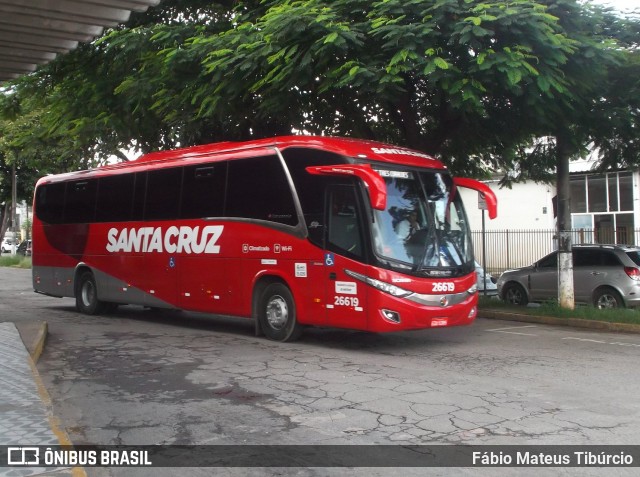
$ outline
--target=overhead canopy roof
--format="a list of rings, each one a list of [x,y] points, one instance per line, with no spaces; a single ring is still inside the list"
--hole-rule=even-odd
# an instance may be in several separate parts
[[[35,70],[36,66],[50,61],[58,54],[67,52],[73,49],[81,42],[90,41],[101,34],[105,27],[111,27],[127,21],[132,11],[144,11],[151,6],[157,5],[160,0],[0,0],[0,82],[15,78]]]

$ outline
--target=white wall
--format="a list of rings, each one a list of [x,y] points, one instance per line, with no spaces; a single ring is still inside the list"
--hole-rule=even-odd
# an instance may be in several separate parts
[[[555,186],[530,182],[526,183],[514,184],[511,189],[505,188],[500,188],[497,181],[487,183],[497,196],[498,202],[498,217],[491,221],[486,214],[485,221],[486,230],[551,229],[555,227],[555,220],[553,214],[552,198],[556,195]],[[482,214],[478,207],[478,193],[473,190],[460,188],[462,198],[464,202],[470,224],[472,230],[482,230]]]

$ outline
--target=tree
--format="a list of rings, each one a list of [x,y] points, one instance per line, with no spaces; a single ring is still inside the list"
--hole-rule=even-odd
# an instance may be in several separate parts
[[[611,88],[612,79],[628,71],[635,55],[634,50],[624,49],[640,39],[640,23],[613,15],[610,10],[597,7],[581,6],[570,0],[549,1],[549,12],[557,16],[563,29],[570,32],[576,48],[563,69],[567,73],[568,89],[561,95],[551,94],[553,100],[541,116],[547,123],[553,125],[549,133],[554,138],[555,144],[557,183],[557,219],[559,264],[559,305],[566,308],[574,308],[570,194],[569,183],[569,161],[590,145],[597,147],[603,161],[633,164],[640,163],[638,152],[637,95],[628,96],[629,91],[638,91],[639,82],[635,79],[635,87],[617,90]],[[605,144],[611,146],[611,140],[621,134],[635,146],[629,147],[619,143],[614,147],[603,148]],[[635,149],[635,158],[629,154],[630,149]],[[620,105],[622,99],[626,105]]]
[[[305,130],[314,133],[353,135],[386,140],[419,148],[441,156],[456,172],[479,173],[488,167],[513,166],[520,145],[531,133],[520,121],[512,121],[511,105],[524,96],[532,100],[549,90],[562,91],[566,82],[562,68],[575,46],[543,6],[528,0],[516,0],[511,3],[449,0],[427,0],[370,2],[363,0],[292,0],[272,2],[241,2],[234,11],[219,3],[186,16],[184,21],[175,23],[190,2],[170,2],[166,17],[153,8],[147,16],[134,16],[131,27],[112,30],[94,44],[88,44],[51,64],[20,84],[23,94],[38,94],[48,113],[42,118],[49,131],[72,137],[103,158],[135,145],[148,150],[226,139],[244,139]]]
[[[8,227],[13,204],[12,193],[12,176],[15,169],[16,177],[16,198],[18,203],[24,200],[29,202],[33,196],[35,184],[38,178],[49,173],[63,172],[83,165],[88,166],[87,162],[80,162],[78,158],[91,157],[73,145],[73,138],[51,135],[42,129],[42,110],[32,110],[33,104],[27,100],[21,105],[13,101],[16,98],[9,96],[0,96],[0,160],[0,202],[1,206],[0,237],[3,237]]]

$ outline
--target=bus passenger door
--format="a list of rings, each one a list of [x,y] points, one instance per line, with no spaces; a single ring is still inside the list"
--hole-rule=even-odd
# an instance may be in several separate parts
[[[335,185],[328,188],[326,199],[326,220],[327,226],[326,245],[324,253],[324,268],[326,272],[326,298],[327,322],[329,326],[363,329],[367,329],[366,309],[367,303],[367,292],[366,285],[347,274],[344,270],[350,270],[357,273],[366,273],[366,266],[362,263],[365,250],[364,234],[362,229],[361,210],[357,198],[357,189],[352,185]]]

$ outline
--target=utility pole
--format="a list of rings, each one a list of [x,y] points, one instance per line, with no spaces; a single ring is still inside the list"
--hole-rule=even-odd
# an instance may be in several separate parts
[[[16,227],[16,214],[17,192],[16,169],[15,161],[12,166],[12,192],[11,215],[11,225],[13,233],[12,248],[12,254],[15,255],[16,253],[17,240]]]
[[[14,162],[11,168],[11,229],[13,232],[13,239],[11,245],[11,254],[14,255],[16,254],[16,239],[17,241],[16,232],[16,203],[18,194],[16,184],[16,165]]]

